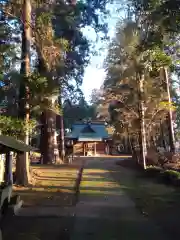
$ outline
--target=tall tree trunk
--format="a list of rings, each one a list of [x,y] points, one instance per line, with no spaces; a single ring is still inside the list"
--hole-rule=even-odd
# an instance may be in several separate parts
[[[64,124],[63,117],[62,104],[62,100],[60,95],[60,98],[59,103],[61,111],[60,118],[60,128],[59,141],[60,157],[63,162],[64,162],[65,154],[65,148],[64,133]]]
[[[48,132],[47,119],[47,115],[46,111],[43,111],[40,117],[41,126],[40,141],[40,149],[42,161],[43,164],[47,164],[48,162],[48,158],[46,157],[47,155],[47,146]]]
[[[172,114],[172,109],[171,105],[172,103],[170,93],[170,86],[168,74],[167,67],[163,67],[164,72],[165,84],[166,84],[167,98],[169,104],[168,115],[167,117],[168,121],[169,138],[170,150],[170,151],[174,153],[175,151],[175,138],[173,125]]]
[[[29,89],[27,85],[27,78],[30,72],[30,54],[31,32],[31,1],[29,0],[24,0],[23,5],[23,19],[22,40],[22,57],[21,68],[20,72],[22,77],[21,78],[20,88],[19,93],[19,117],[24,119],[26,123],[26,125],[28,125],[30,114],[29,103]],[[23,154],[23,157],[19,155],[20,160],[17,159],[17,163],[16,165],[17,169],[17,173],[19,172],[16,177],[17,181],[17,183],[24,185],[28,184],[30,180],[29,161],[29,154],[28,152]],[[29,131],[27,130],[24,137],[24,142],[29,145]],[[20,173],[24,175],[22,176],[18,176]]]
[[[166,152],[166,144],[164,132],[164,124],[162,120],[161,119],[160,126],[161,136],[162,140],[161,138],[162,142],[162,145]]]
[[[48,151],[48,141],[49,143],[48,136],[49,138],[48,129],[48,114],[47,110],[45,110],[41,113],[40,120],[41,125],[40,132],[40,145],[41,159],[41,163],[44,164],[48,164],[50,160],[48,156],[49,156]],[[41,55],[40,50],[39,52],[37,48],[38,60],[38,72],[42,75],[44,76],[46,74],[47,70],[45,66],[45,64],[42,58],[41,59]]]
[[[56,125],[56,115],[53,111],[49,110],[46,110],[42,113],[41,118],[41,124],[40,149],[43,161],[43,164],[50,164],[54,163],[55,157],[55,144],[54,140]]]
[[[147,151],[146,138],[145,121],[145,114],[144,97],[144,74],[142,74],[138,80],[139,80],[139,111],[140,129],[140,137],[141,157],[144,170],[145,168],[146,170],[146,161]]]

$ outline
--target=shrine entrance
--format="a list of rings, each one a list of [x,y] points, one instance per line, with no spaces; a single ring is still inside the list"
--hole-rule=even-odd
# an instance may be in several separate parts
[[[69,140],[73,141],[73,151],[74,155],[81,156],[97,156],[103,154],[108,154],[109,152],[109,145],[111,141],[112,141],[110,136],[108,135],[104,122],[98,122],[79,122],[73,125],[72,127],[72,131],[65,136],[67,142]]]
[[[97,153],[96,148],[96,144],[98,143],[94,142],[90,142],[86,143],[83,143],[83,155],[86,156],[96,156]]]

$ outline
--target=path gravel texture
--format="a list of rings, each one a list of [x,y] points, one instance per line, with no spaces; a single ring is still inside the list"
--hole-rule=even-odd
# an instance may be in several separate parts
[[[115,164],[116,158],[102,159],[87,159],[84,168],[80,189],[79,201],[75,210],[76,215],[74,229],[71,235],[71,240],[134,240],[138,239],[152,240],[152,239],[165,240],[167,239],[162,230],[162,229],[152,222],[137,210],[134,203],[121,188],[121,184],[113,179],[112,176],[113,171],[116,171],[117,166]]]
[[[82,180],[80,186],[80,190],[76,206],[74,201],[70,200],[72,196],[76,197],[74,190],[74,186],[79,168],[66,168],[50,171],[49,166],[44,169],[40,168],[41,172],[38,173],[37,180],[38,185],[35,194],[31,196],[31,201],[29,201],[29,195],[26,197],[25,193],[20,195],[25,198],[25,205],[20,212],[18,216],[14,216],[11,221],[7,220],[7,226],[4,225],[3,232],[3,240],[8,240],[12,239],[17,240],[72,240],[148,240],[156,239],[161,240],[168,240],[162,229],[144,215],[136,208],[134,203],[123,190],[124,186],[121,184],[122,178],[119,174],[116,163],[118,157],[108,157],[104,158],[84,158],[84,167],[82,175]],[[53,194],[58,187],[60,192],[57,196]],[[39,194],[44,196],[35,201]],[[80,161],[80,166],[82,165],[82,161]]]

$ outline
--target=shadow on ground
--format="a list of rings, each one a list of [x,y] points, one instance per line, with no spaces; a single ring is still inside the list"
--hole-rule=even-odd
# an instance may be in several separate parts
[[[20,240],[24,239],[31,240],[51,240],[57,239],[70,240],[70,230],[72,227],[74,219],[74,214],[71,217],[64,213],[64,208],[71,208],[75,204],[76,198],[76,183],[81,163],[78,163],[70,166],[65,165],[57,166],[33,166],[32,170],[34,175],[35,181],[35,185],[29,188],[15,187],[14,189],[14,193],[20,195],[24,203],[21,212],[24,213],[19,216],[15,216],[7,215],[1,223],[2,230],[3,236],[3,240]],[[43,214],[36,215],[36,210],[40,213],[44,210]],[[61,211],[63,212],[61,217]],[[33,213],[32,215],[28,213]]]
[[[144,178],[142,173],[132,159],[118,158],[114,159],[102,158],[86,158],[88,164],[83,173],[83,181],[81,185],[81,195],[86,204],[80,213],[77,205],[76,209],[72,209],[70,216],[60,217],[18,217],[14,217],[2,227],[4,236],[3,240],[11,240],[9,239],[20,240],[24,239],[31,240],[47,240],[51,239],[74,240],[85,240],[93,239],[97,240],[142,239],[154,239],[151,225],[146,221],[155,223],[156,228],[161,230],[168,239],[178,239],[180,232],[179,224],[180,208],[180,191],[174,188],[157,182],[152,179]],[[45,170],[44,174],[38,174],[37,181],[48,181],[52,184],[47,186],[42,184],[36,186],[36,191],[30,190],[34,199],[38,198],[41,200],[34,205],[42,204],[50,206],[59,204],[63,206],[72,205],[72,186],[67,185],[68,179],[72,184],[73,178],[71,174],[54,176],[54,179],[47,171],[45,167],[41,173]],[[125,198],[121,203],[115,201],[111,204],[108,203],[108,196],[113,196],[113,199],[118,199],[123,195],[119,188],[127,193],[130,198],[130,201]],[[79,231],[76,236],[72,233],[75,218],[73,213],[78,214],[79,222]],[[59,186],[59,192],[53,193],[57,186],[52,186],[55,181]],[[83,238],[82,232],[85,227],[87,228],[86,238]],[[160,239],[166,239],[161,235],[155,235]],[[93,161],[96,161],[96,168],[93,167]],[[103,161],[106,167],[101,168]],[[117,166],[116,161],[119,160],[121,161]],[[95,211],[90,211],[92,206]],[[45,197],[44,201],[39,197]],[[139,214],[137,218],[136,210]],[[25,190],[22,194],[26,195]],[[109,176],[107,181],[107,175]]]
[[[3,240],[11,240],[9,239],[18,240],[48,240],[52,239],[53,240],[57,239],[68,240],[70,239],[70,229],[72,229],[74,219],[69,217],[57,217],[59,218],[51,217],[18,217],[18,221],[17,222],[17,217],[12,217],[10,223],[8,217],[8,223],[4,224],[2,227],[3,236]]]

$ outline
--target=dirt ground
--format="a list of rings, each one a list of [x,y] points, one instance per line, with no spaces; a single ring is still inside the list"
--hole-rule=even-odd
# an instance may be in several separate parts
[[[71,235],[71,240],[137,240],[150,240],[154,239],[163,240],[170,240],[163,231],[162,228],[157,225],[156,222],[147,217],[139,210],[131,197],[127,193],[124,188],[124,182],[123,178],[125,178],[127,173],[121,173],[124,169],[116,165],[116,158],[96,158],[92,159],[88,159],[84,166],[80,188],[79,200],[76,206],[76,219],[73,232]]]
[[[115,163],[112,164],[110,157],[107,163],[108,173],[111,177],[111,180],[119,186],[133,201],[137,210],[145,219],[149,219],[151,221],[159,228],[160,228],[167,238],[171,240],[178,239],[180,232],[179,224],[180,208],[180,189],[163,184],[152,178],[145,177],[136,165],[133,160],[129,160],[124,157],[115,159]],[[35,207],[52,207],[60,209],[69,208],[73,209],[76,202],[75,186],[76,182],[77,174],[80,168],[82,162],[77,162],[79,163],[69,166],[62,165],[57,167],[51,166],[42,167],[42,166],[33,167],[36,185],[28,189],[20,188],[15,188],[15,192],[19,193],[24,202],[24,209],[32,209]],[[52,216],[30,216],[32,217],[26,216],[6,218],[2,227],[3,233],[3,240],[46,240],[53,239],[70,240],[70,235],[72,237],[75,220],[75,216],[71,215],[56,216],[50,215]],[[105,186],[100,181],[97,190],[92,180],[89,187],[81,190],[82,194],[91,194],[91,197],[96,190],[96,194],[102,193],[106,196]],[[98,176],[91,170],[84,177],[88,178],[94,176],[97,180]],[[107,158],[103,158],[97,161],[102,161],[99,166],[100,167]],[[116,230],[123,228],[119,224]],[[104,228],[104,222],[102,225],[102,231]],[[144,240],[149,238],[140,238]],[[114,164],[118,161],[118,165]],[[88,223],[86,227],[90,227]],[[135,230],[133,224],[132,228]],[[142,224],[140,229],[142,229]]]
[[[14,194],[20,195],[24,203],[23,205],[22,212],[25,210],[31,212],[35,209],[54,209],[60,212],[64,207],[71,207],[75,204],[76,196],[75,192],[76,190],[76,183],[79,170],[81,165],[80,160],[71,165],[47,166],[33,166],[32,168],[33,176],[35,180],[35,185],[30,187],[31,188],[14,187]],[[4,219],[2,224],[3,240],[20,240],[24,239],[31,240],[39,240],[60,239],[69,240],[69,229],[72,229],[72,225],[74,220],[73,217],[63,216],[59,212],[59,216],[54,215],[50,213],[51,216],[44,214],[44,216],[8,216]]]

